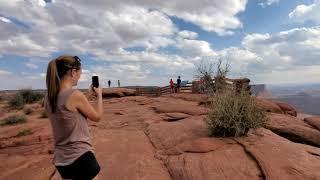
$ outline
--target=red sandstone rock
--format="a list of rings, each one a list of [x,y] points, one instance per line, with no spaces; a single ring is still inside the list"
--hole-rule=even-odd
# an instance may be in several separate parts
[[[102,94],[103,97],[118,97],[131,96],[135,96],[136,94],[135,90],[131,89],[121,88],[104,88]]]
[[[249,155],[247,155],[243,148],[236,144],[229,144],[231,145],[226,145],[213,151],[206,153],[186,153],[176,156],[169,156],[165,161],[169,171],[171,175],[174,180],[191,180],[195,179],[208,180],[216,179],[223,180],[227,180],[232,179],[236,180],[241,179],[261,179],[261,173],[258,166],[252,159]]]
[[[165,114],[161,114],[162,118],[166,121],[175,121],[183,119],[190,117],[190,115],[182,113],[163,113]]]
[[[150,139],[156,148],[160,150],[161,149],[168,149],[173,147],[187,140],[191,140],[196,139],[200,137],[206,137],[208,136],[208,132],[206,128],[205,122],[203,120],[204,116],[200,116],[196,117],[193,117],[187,118],[181,121],[167,122],[162,122],[150,125],[147,130],[147,133]]]
[[[286,103],[282,102],[275,101],[275,102],[281,109],[284,113],[292,116],[297,117],[297,113],[296,109],[292,106]]]
[[[308,144],[320,147],[320,131],[319,131],[303,121],[303,120],[288,115],[284,115],[272,113],[269,116],[270,120],[267,125],[267,128],[271,130],[277,134],[291,140],[291,141]]]
[[[281,108],[275,103],[271,101],[264,99],[260,98],[256,98],[258,107],[259,107],[263,110],[267,112],[279,113],[282,114],[283,112]]]
[[[318,146],[320,137],[313,121],[299,119],[288,115],[271,113],[267,127],[273,131],[262,129],[251,131],[247,137],[235,138],[209,138],[206,124],[203,120],[206,116],[207,109],[198,105],[198,100],[193,100],[177,97],[162,97],[152,98],[135,96],[103,100],[103,105],[105,114],[99,123],[88,122],[97,158],[102,168],[99,179],[131,179],[135,180],[146,179],[174,180],[185,179],[272,179],[320,179],[319,169],[320,161],[320,149],[314,146]],[[0,150],[0,179],[37,179],[47,179],[52,175],[54,179],[60,179],[59,174],[55,172],[52,163],[53,143],[48,119],[39,119],[36,111],[35,115],[28,116],[28,122],[24,124],[0,127],[0,144],[4,144]],[[22,137],[13,137],[24,128],[31,128],[34,134]],[[267,102],[267,108],[282,114],[284,109]],[[170,122],[163,121],[163,115],[175,118],[186,117],[182,120]],[[291,142],[293,141],[314,145],[312,146]],[[37,140],[41,136],[41,143]],[[119,111],[123,115],[117,115]],[[284,137],[279,137],[276,133]]]
[[[308,117],[304,118],[304,121],[315,128],[319,130],[320,130],[320,116],[315,116],[311,117]]]
[[[191,115],[203,115],[208,113],[208,111],[206,108],[199,106],[191,105],[191,104],[169,103],[160,103],[152,107],[154,108],[156,112],[161,113],[183,113]]]
[[[320,179],[320,171],[318,170],[320,167],[319,157],[320,155],[320,149],[305,145],[293,143],[284,138],[280,137],[276,135],[270,131],[265,129],[261,129],[252,132],[248,137],[238,138],[237,137],[237,141],[244,146],[245,150],[252,156],[260,167],[265,179]]]

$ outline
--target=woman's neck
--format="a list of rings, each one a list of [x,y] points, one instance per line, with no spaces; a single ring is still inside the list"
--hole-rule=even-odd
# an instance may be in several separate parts
[[[62,79],[60,86],[60,92],[70,89],[72,89],[73,85],[70,81],[65,81],[67,80]]]

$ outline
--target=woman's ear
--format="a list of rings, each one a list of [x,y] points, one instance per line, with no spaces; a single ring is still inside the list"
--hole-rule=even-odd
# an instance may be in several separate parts
[[[71,77],[75,77],[77,74],[77,70],[75,69],[71,69]]]

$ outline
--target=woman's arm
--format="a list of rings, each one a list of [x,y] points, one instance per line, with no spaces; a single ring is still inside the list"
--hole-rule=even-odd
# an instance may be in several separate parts
[[[76,91],[74,95],[75,101],[76,102],[75,105],[76,109],[92,121],[99,122],[103,114],[102,97],[102,92],[101,88],[94,88],[94,90],[97,96],[97,103],[94,108],[89,102],[85,95],[81,92],[80,91]]]

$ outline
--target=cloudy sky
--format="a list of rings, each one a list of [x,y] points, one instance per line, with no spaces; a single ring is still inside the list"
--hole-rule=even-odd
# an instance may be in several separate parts
[[[45,88],[45,75],[47,64],[50,60],[62,54],[77,55],[82,59],[83,71],[79,87],[87,87],[90,83],[90,77],[94,73],[99,75],[104,86],[109,78],[114,82],[119,79],[123,85],[166,85],[170,78],[176,78],[179,74],[183,80],[192,80],[195,74],[195,66],[202,61],[209,61],[215,63],[219,58],[231,65],[231,77],[248,77],[255,83],[279,84],[296,83],[320,83],[320,0],[173,0],[67,0],[0,0],[0,89],[39,88]]]

